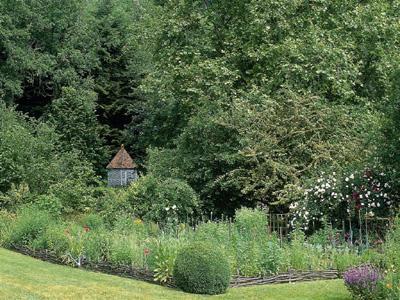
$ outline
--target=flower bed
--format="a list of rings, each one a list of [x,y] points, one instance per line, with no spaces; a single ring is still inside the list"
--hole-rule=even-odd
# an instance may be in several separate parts
[[[231,287],[324,279],[333,279],[349,268],[362,264],[375,262],[379,264],[389,255],[396,261],[396,252],[390,252],[395,246],[385,249],[383,244],[379,251],[372,249],[360,249],[340,240],[332,239],[335,234],[328,226],[325,230],[308,237],[299,229],[291,232],[289,241],[279,241],[275,235],[266,231],[267,223],[265,213],[250,209],[242,209],[237,212],[235,222],[204,222],[192,228],[184,224],[162,228],[157,225],[127,216],[120,216],[116,224],[105,224],[100,216],[92,214],[84,215],[72,220],[66,220],[52,217],[34,209],[26,209],[11,217],[2,218],[7,226],[1,226],[2,246],[15,249],[26,254],[52,262],[86,268],[92,270],[172,286],[177,253],[192,243],[201,242],[209,244],[211,248],[220,251],[228,261],[230,273],[237,275],[232,279]],[[394,246],[397,240],[393,239]]]
[[[269,284],[274,284],[321,280],[339,279],[339,273],[337,270],[315,271],[304,272],[292,270],[293,271],[272,276],[260,277],[255,277],[233,276],[230,283],[230,287],[233,288]],[[81,267],[85,269],[128,278],[145,281],[151,283],[158,284],[160,283],[154,280],[154,272],[147,269],[136,268],[131,266],[116,266],[110,263],[106,262],[92,263],[88,262],[82,264]],[[46,250],[34,250],[23,247],[14,247],[14,250],[19,253],[52,263],[64,265],[68,265],[65,261],[61,259],[54,254]],[[176,287],[173,281],[171,281],[164,285],[170,287]]]

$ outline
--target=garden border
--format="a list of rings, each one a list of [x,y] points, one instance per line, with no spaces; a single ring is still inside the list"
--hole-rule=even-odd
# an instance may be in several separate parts
[[[231,279],[230,287],[234,288],[237,287],[241,287],[259,285],[272,284],[289,283],[309,281],[324,280],[329,280],[336,279],[340,278],[338,270],[305,271],[298,271],[292,270],[286,273],[282,273],[275,275],[263,277],[252,277],[236,276]]]
[[[308,281],[327,280],[337,279],[341,277],[337,270],[305,271],[298,271],[292,270],[286,273],[281,273],[276,275],[260,277],[255,277],[233,276],[230,282],[229,288],[234,288],[259,285],[302,282]],[[117,266],[107,262],[96,263],[88,263],[86,262],[80,267],[87,270],[128,278],[139,280],[154,284],[166,286],[172,288],[176,288],[173,282],[171,282],[164,284],[154,281],[154,274],[152,271],[142,268],[135,268],[127,266]],[[46,250],[34,250],[24,247],[18,247],[14,246],[11,250],[44,261],[61,265],[68,266],[63,259],[60,258],[53,253]]]

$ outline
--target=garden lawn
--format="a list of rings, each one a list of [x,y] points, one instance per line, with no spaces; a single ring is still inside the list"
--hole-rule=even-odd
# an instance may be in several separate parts
[[[351,299],[341,280],[321,281],[303,283],[259,286],[253,287],[230,289],[227,294],[216,296],[201,296],[188,294],[175,290],[144,282],[98,273],[52,264],[38,260],[10,251],[0,248],[0,299],[133,299],[211,299],[265,299],[278,300],[287,299],[308,300],[312,299],[329,300],[346,300]]]

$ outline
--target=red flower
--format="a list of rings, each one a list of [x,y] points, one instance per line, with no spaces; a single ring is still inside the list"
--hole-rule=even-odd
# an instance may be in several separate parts
[[[146,248],[144,250],[144,255],[147,256],[150,254],[150,249]]]

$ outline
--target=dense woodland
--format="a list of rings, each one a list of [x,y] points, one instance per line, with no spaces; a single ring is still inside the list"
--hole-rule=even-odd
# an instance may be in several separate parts
[[[285,212],[304,196],[304,189],[315,185],[321,174],[334,174],[338,181],[347,182],[346,174],[361,173],[360,178],[374,174],[388,174],[387,188],[392,205],[398,205],[400,189],[396,185],[400,161],[400,0],[301,1],[297,0],[67,0],[0,0],[0,208],[10,208],[43,195],[53,195],[61,200],[67,213],[105,204],[94,203],[91,199],[102,196],[105,192],[88,188],[104,186],[105,167],[122,142],[140,165],[141,178],[128,198],[131,204],[142,196],[147,204],[137,208],[144,216],[157,199],[172,197],[172,201],[199,205],[199,211],[232,215],[237,207],[263,205],[276,212]]]

